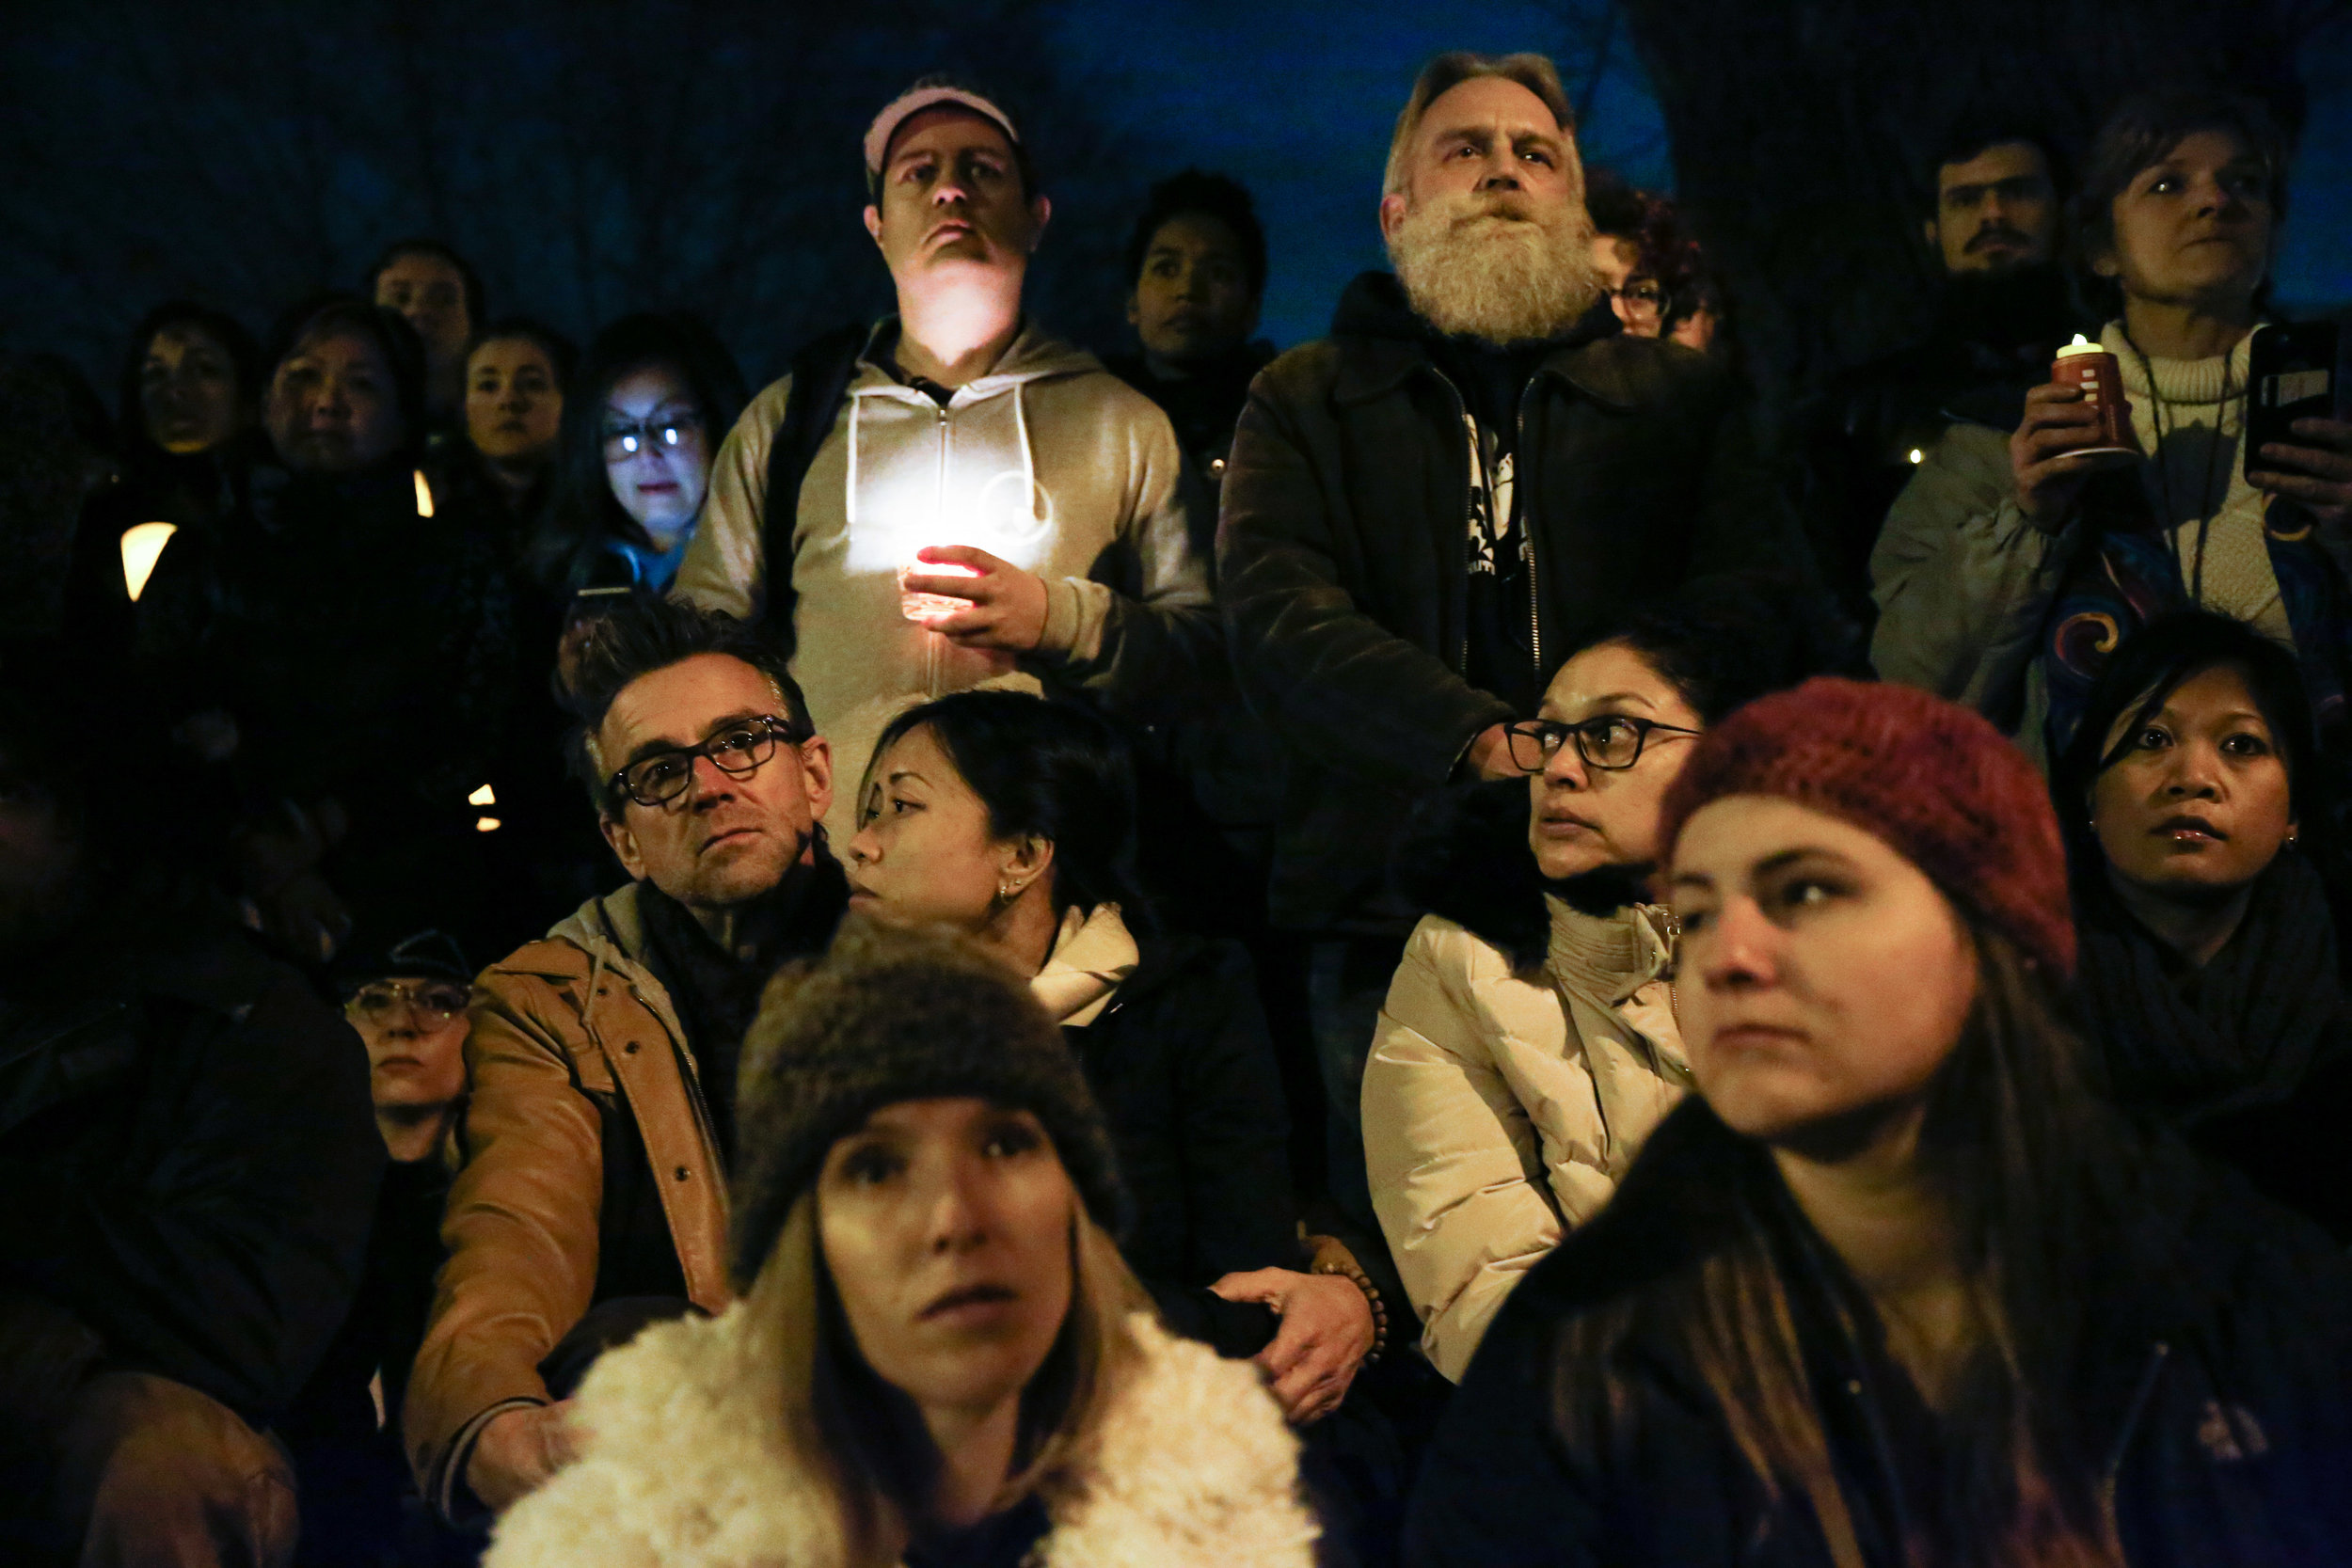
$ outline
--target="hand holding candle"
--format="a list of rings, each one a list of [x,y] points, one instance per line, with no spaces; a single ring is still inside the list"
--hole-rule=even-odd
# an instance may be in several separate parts
[[[1043,579],[985,550],[966,546],[930,546],[916,551],[916,565],[901,575],[902,607],[909,619],[916,620],[961,646],[1025,653],[1038,648],[1045,626],[1048,594]]]
[[[2051,532],[2062,526],[2087,477],[2102,466],[2137,457],[2128,444],[2128,414],[2114,357],[2078,335],[2074,344],[2060,351],[2051,381],[2027,392],[2023,419],[2009,443],[2017,500],[2027,519]]]

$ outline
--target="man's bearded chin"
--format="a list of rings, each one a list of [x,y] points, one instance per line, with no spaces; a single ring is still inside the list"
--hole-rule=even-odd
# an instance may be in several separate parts
[[[1602,283],[1592,258],[1592,223],[1581,201],[1553,205],[1529,202],[1518,194],[1467,192],[1415,201],[1388,245],[1392,264],[1415,311],[1441,333],[1474,337],[1498,345],[1553,338],[1574,325],[1602,295]]]

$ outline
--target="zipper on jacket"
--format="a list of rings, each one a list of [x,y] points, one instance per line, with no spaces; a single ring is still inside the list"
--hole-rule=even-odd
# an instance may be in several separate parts
[[[935,467],[932,527],[938,529],[945,515],[946,487],[949,470],[951,436],[948,407],[934,404],[937,457]],[[944,695],[941,673],[945,638],[927,624],[921,627],[925,656],[924,694],[929,700]]]
[[[1523,523],[1523,546],[1528,572],[1531,650],[1534,675],[1539,689],[1547,683],[1541,650],[1538,566],[1531,514],[1523,507],[1518,507]],[[1526,404],[1535,380],[1543,373],[1539,367],[1520,392],[1517,416],[1517,453],[1523,457],[1528,451]],[[1520,482],[1530,476],[1533,466],[1515,457],[1514,506],[1525,486]]]

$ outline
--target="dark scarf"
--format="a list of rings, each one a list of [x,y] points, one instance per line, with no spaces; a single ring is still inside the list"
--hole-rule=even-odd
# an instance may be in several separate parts
[[[782,964],[793,958],[820,953],[829,943],[848,902],[847,883],[841,867],[819,842],[813,864],[797,865],[765,900],[778,914],[772,932],[749,958],[739,958],[713,941],[687,908],[646,880],[638,883],[638,905],[646,937],[648,964],[667,990],[699,1066],[699,1079],[722,1152],[733,1159],[736,1081],[743,1038],[756,1014],[765,985]]]
[[[2316,1072],[2347,1054],[2346,1019],[2336,927],[2320,877],[2304,857],[2289,849],[2257,880],[2244,920],[2218,954],[2201,970],[2188,971],[2175,954],[2105,897],[2079,911],[2081,994],[2102,1048],[2114,1097],[2125,1106],[2153,1110],[2180,1127],[2292,1099]]]

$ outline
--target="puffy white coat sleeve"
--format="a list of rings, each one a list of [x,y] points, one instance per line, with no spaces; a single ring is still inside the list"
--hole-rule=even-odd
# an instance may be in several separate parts
[[[1472,998],[1480,958],[1507,974],[1502,956],[1449,922],[1428,916],[1416,927],[1390,990],[1362,1082],[1361,1107],[1368,1172],[1375,1207],[1404,1284],[1423,1326],[1422,1346],[1434,1365],[1450,1380],[1460,1380],[1485,1330],[1520,1277],[1563,1237],[1565,1225],[1548,1192],[1540,1134],[1506,1080]]]

